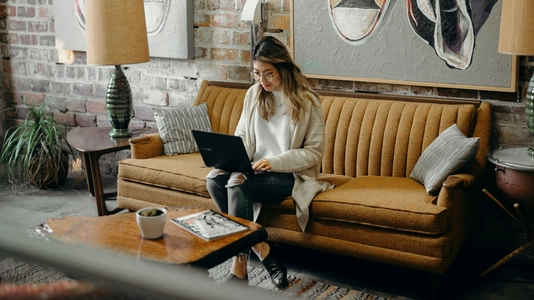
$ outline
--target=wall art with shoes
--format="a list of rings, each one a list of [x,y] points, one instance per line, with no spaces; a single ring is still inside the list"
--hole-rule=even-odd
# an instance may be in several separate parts
[[[498,48],[502,0],[293,0],[291,11],[293,44],[292,49],[295,61],[308,77],[369,82],[512,92],[517,89],[517,57],[499,53]]]

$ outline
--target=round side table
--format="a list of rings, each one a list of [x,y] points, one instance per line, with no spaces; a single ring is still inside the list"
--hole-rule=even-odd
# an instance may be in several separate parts
[[[482,191],[498,205],[519,224],[525,229],[528,234],[530,241],[520,247],[481,273],[481,276],[483,276],[534,244],[534,234],[531,226],[534,220],[534,156],[529,155],[526,147],[524,148],[508,148],[495,150],[488,156],[488,160],[495,165],[495,172],[497,189],[505,199],[503,200],[513,203],[515,212],[510,211],[504,204],[485,189]]]

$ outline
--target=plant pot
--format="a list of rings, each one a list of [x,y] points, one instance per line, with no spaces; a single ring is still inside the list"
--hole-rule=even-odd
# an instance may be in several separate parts
[[[69,155],[67,151],[62,151],[61,159],[58,163],[48,160],[39,161],[37,158],[33,159],[29,169],[32,178],[31,183],[34,186],[38,188],[56,188],[65,184],[68,175],[69,165]]]

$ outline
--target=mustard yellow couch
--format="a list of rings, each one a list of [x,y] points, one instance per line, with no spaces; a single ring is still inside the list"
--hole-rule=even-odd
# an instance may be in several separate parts
[[[295,214],[295,205],[290,198],[279,204],[264,206],[258,220],[266,229],[271,241],[293,245],[440,274],[445,272],[474,228],[477,211],[477,200],[481,192],[480,182],[484,171],[489,144],[491,125],[491,108],[488,103],[477,101],[459,101],[409,97],[327,92],[321,92],[321,104],[324,111],[326,128],[326,149],[322,164],[321,180],[337,184],[335,189],[318,194],[310,206],[311,217],[305,234],[300,230]],[[117,202],[120,208],[134,210],[151,205],[206,208],[216,209],[205,187],[205,177],[210,169],[204,166],[199,153],[164,156],[160,136],[156,133],[131,140],[132,157],[119,162]],[[439,134],[454,122],[466,136],[480,137],[479,149],[473,161],[458,174],[449,176],[437,195],[428,195],[423,185],[410,178],[410,174],[422,152]],[[232,134],[237,124],[247,86],[236,84],[225,84],[203,81],[194,105],[207,102],[213,132]]]

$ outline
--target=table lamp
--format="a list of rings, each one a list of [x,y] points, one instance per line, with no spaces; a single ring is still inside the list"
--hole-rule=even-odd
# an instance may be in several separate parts
[[[133,112],[132,94],[129,83],[121,68],[121,65],[146,62],[150,61],[148,46],[148,40],[143,0],[91,0],[86,2],[86,31],[87,63],[98,65],[114,65],[115,69],[108,83],[106,95],[106,110],[111,123],[112,129],[109,134],[111,138],[126,137],[131,136],[131,132],[128,128]]]
[[[502,13],[501,18],[499,44],[498,51],[501,53],[516,55],[529,56],[534,55],[534,0],[504,0],[502,4]],[[531,136],[534,136],[534,77],[531,76],[527,90],[525,100],[525,109],[528,129]],[[529,155],[534,156],[534,144],[531,144],[527,151]]]

